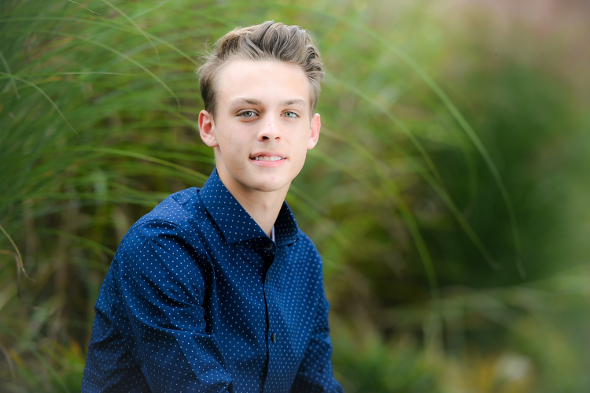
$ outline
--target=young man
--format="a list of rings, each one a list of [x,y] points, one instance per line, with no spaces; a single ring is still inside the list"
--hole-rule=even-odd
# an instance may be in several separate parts
[[[200,70],[200,90],[206,106],[199,116],[200,137],[215,152],[216,168],[201,189],[193,188],[173,194],[131,228],[118,249],[95,306],[96,314],[83,382],[83,392],[342,392],[333,376],[328,321],[328,303],[324,294],[321,259],[312,242],[298,228],[285,199],[289,186],[304,164],[307,150],[317,145],[320,129],[320,115],[314,113],[324,72],[318,51],[305,31],[296,26],[266,22],[260,25],[230,31],[216,43],[214,50]]]

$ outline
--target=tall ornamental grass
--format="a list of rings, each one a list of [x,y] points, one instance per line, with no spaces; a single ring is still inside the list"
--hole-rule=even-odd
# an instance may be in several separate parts
[[[301,227],[313,238],[322,254],[331,310],[335,373],[347,392],[587,392],[590,384],[583,365],[590,364],[588,309],[590,275],[585,237],[590,216],[587,206],[588,119],[582,60],[590,54],[573,30],[589,32],[582,16],[588,11],[575,1],[556,8],[557,1],[546,1],[535,18],[526,12],[529,1],[517,6],[507,1],[460,3],[341,0],[260,2],[187,0],[139,1],[3,0],[0,7],[0,388],[1,392],[79,392],[97,295],[118,243],[132,224],[171,192],[202,185],[214,166],[212,151],[200,141],[196,120],[202,105],[194,72],[206,47],[230,29],[271,19],[308,28],[321,51],[328,71],[318,108],[323,118],[322,136],[287,197]]]

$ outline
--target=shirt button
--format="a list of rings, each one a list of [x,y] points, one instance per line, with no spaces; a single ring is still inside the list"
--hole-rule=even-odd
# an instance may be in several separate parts
[[[267,243],[265,247],[265,249],[270,251],[271,250],[273,249],[273,243]]]
[[[271,340],[273,343],[276,342],[276,335],[274,332],[271,336]]]

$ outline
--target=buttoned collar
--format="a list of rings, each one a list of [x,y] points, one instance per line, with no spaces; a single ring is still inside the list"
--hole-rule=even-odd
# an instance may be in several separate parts
[[[229,191],[222,182],[219,177],[215,168],[212,173],[200,191],[199,196],[207,211],[220,229],[228,243],[250,240],[251,239],[268,237],[266,234]],[[277,246],[282,246],[294,243],[298,238],[298,228],[294,217],[287,203],[284,201],[275,224],[275,242]]]

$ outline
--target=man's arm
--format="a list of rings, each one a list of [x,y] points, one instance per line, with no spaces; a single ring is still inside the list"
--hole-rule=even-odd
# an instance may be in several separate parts
[[[137,227],[126,237],[124,244],[117,253],[117,269],[113,272],[115,287],[112,303],[116,305],[109,317],[116,327],[133,357],[135,364],[139,366],[152,392],[231,392],[231,378],[224,367],[224,361],[215,336],[206,332],[205,312],[202,306],[206,291],[207,260],[195,248],[194,242],[185,231],[170,223],[160,221],[147,223]],[[96,349],[100,350],[100,345],[95,345]]]
[[[331,361],[332,346],[329,334],[329,328],[328,317],[329,305],[324,292],[322,279],[322,289],[320,295],[319,304],[310,341],[291,389],[291,393],[314,393],[319,392],[342,393],[343,390],[340,384],[334,379]]]

